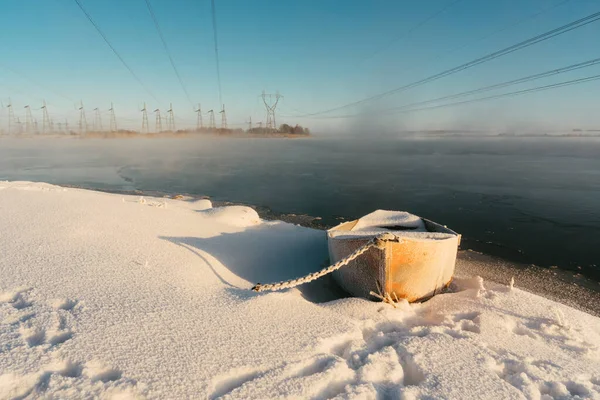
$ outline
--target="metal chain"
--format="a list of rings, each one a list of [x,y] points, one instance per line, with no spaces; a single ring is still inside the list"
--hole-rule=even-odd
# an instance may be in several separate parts
[[[307,275],[303,277],[271,284],[262,284],[258,283],[251,289],[256,292],[267,291],[276,291],[291,288],[310,282],[335,271],[346,265],[364,253],[372,247],[383,249],[385,244],[385,242],[395,240],[395,236],[390,233],[383,233],[383,234],[371,239],[365,244],[343,259],[334,264],[319,271]]]

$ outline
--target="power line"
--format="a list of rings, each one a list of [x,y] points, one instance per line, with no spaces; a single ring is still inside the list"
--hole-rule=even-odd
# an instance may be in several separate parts
[[[407,31],[400,34],[393,39],[386,45],[373,53],[369,56],[362,60],[363,61],[376,56],[378,54],[386,50],[398,41],[408,36],[415,31],[437,17],[442,14],[462,0],[454,0],[435,12],[424,19],[412,27]]]
[[[600,64],[600,58],[594,59],[551,70],[517,79],[512,80],[491,85],[480,88],[454,94],[433,99],[427,100],[381,110],[380,112],[370,113],[370,115],[384,115],[407,109],[411,109],[416,106],[420,106],[428,104],[435,103],[442,101],[465,97],[472,95],[519,84],[564,73]],[[340,119],[361,117],[361,114],[344,115],[325,117],[319,117],[325,119]]]
[[[600,74],[591,76],[547,85],[511,92],[480,98],[445,104],[434,106],[425,107],[406,110],[402,110],[398,113],[405,113],[450,107],[454,106],[480,102],[495,99],[507,97],[514,97],[520,95],[536,92],[583,83],[600,80]]]
[[[366,102],[378,99],[412,88],[434,81],[447,76],[506,55],[549,39],[600,20],[600,12],[596,12],[585,17],[559,27],[500,50],[458,66],[433,75],[415,82],[372,96],[364,99],[326,110],[303,115],[300,117],[305,117],[319,115],[358,105]]]
[[[212,19],[213,31],[214,41],[214,45],[216,61],[217,77],[218,83],[219,99],[219,103],[223,105],[222,96],[221,82],[220,65],[218,47],[217,26],[216,17],[216,13],[215,0],[211,0]]]
[[[397,111],[396,114],[402,113],[402,114],[414,112],[451,107],[461,105],[481,102],[501,98],[510,97],[547,90],[583,83],[600,80],[600,74],[577,79],[532,88],[484,97],[439,105],[401,110]]]
[[[534,19],[543,14],[561,6],[573,0],[563,0],[548,7],[534,13],[526,15],[526,16],[518,20],[503,27],[473,41],[461,46],[454,47],[444,54],[445,55],[449,54],[462,49],[466,48],[471,45],[487,39],[505,31],[509,29],[519,25],[528,20]],[[430,61],[434,61],[442,57],[437,57]]]
[[[445,100],[449,100],[468,96],[493,90],[515,85],[532,81],[580,69],[600,64],[600,58],[595,59],[548,71],[509,81],[484,87],[453,95],[446,96],[432,100],[424,101],[405,106],[391,108],[386,111],[400,110],[419,105],[429,104]]]
[[[152,18],[156,29],[162,42],[164,48],[173,69],[181,87],[185,94],[188,101],[192,107],[194,106],[192,101],[176,66],[168,46],[161,30],[157,19],[149,0],[145,0],[145,2]]]
[[[559,2],[535,12],[527,15],[500,28],[484,36],[477,38],[474,40],[465,44],[459,45],[449,50],[442,54],[439,54],[422,62],[426,63],[431,63],[442,59],[446,56],[460,50],[467,48],[472,45],[483,41],[516,26],[520,25],[525,22],[536,18],[552,10],[572,1],[574,0],[563,0]],[[300,115],[289,115],[286,117],[303,117],[307,112],[291,108],[291,111]],[[337,116],[331,118],[345,118],[351,116]],[[416,69],[417,68],[410,68],[409,71]]]
[[[91,16],[83,7],[80,0],[74,0],[75,2],[106,43],[112,51],[135,79],[158,104],[159,102],[158,100],[147,87],[135,73],[132,69],[125,61],[122,57],[116,50],[96,23]]]
[[[442,59],[446,56],[460,50],[467,48],[473,44],[481,42],[507,30],[517,26],[529,20],[534,19],[543,14],[574,0],[563,0],[559,2],[531,14],[525,16],[486,35],[478,38],[470,42],[452,48],[444,53],[423,61],[425,63],[431,63]],[[409,70],[415,69],[414,67]]]

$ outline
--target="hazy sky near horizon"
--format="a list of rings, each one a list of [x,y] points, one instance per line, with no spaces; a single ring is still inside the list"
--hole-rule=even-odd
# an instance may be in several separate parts
[[[600,81],[511,98],[379,118],[368,115],[371,111],[439,97],[525,76],[599,57],[600,21],[492,61],[381,100],[334,112],[328,115],[362,114],[358,119],[322,119],[293,117],[299,114],[320,111],[359,100],[433,75],[599,11],[600,5],[596,0],[513,0],[497,1],[461,0],[417,29],[411,29],[455,0],[397,1],[336,1],[216,0],[222,93],[230,124],[243,127],[250,116],[254,122],[266,120],[260,93],[278,91],[285,96],[278,109],[278,122],[298,123],[321,130],[376,126],[382,129],[496,128],[509,129],[600,127]],[[153,109],[167,110],[172,102],[179,128],[195,125],[194,105],[200,102],[204,111],[220,109],[213,41],[210,0],[150,0],[179,71],[194,104],[189,103],[171,67],[144,0],[80,0],[126,62],[160,102],[155,101],[118,60],[73,0],[5,0],[1,6],[2,54],[0,61],[0,97],[5,107],[10,96],[16,115],[25,121],[25,105],[30,104],[37,121],[41,121],[41,101],[45,99],[54,122],[66,119],[75,126],[77,119],[76,102],[83,101],[91,124],[95,107],[102,109],[105,126],[108,122],[107,111],[113,101],[120,127],[139,128],[143,101],[147,103],[151,128],[154,124]],[[480,95],[485,96],[600,74],[600,65]],[[7,108],[0,111],[0,128],[6,128]],[[542,11],[537,17],[518,22]]]

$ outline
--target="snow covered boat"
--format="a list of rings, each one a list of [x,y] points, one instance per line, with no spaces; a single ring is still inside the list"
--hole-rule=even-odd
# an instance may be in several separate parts
[[[460,235],[444,226],[406,212],[378,210],[357,220],[343,223],[328,231],[328,244],[331,263],[345,262],[343,260],[372,243],[366,251],[347,263],[343,268],[336,269],[333,273],[334,278],[344,290],[355,296],[369,298],[373,297],[371,291],[385,297],[387,293],[393,298],[398,297],[413,302],[433,296],[451,282],[454,271]]]

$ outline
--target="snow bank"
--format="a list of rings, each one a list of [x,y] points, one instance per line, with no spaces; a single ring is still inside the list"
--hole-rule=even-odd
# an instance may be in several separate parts
[[[327,278],[283,293],[256,294],[247,290],[255,283],[286,279],[319,269],[328,255],[324,232],[261,220],[246,207],[212,209],[181,200],[132,197],[57,187],[45,184],[0,182],[0,399],[27,398],[228,398],[234,399],[262,398],[472,398],[600,398],[600,319],[518,289],[488,283],[476,278],[454,280],[452,293],[442,294],[423,304],[391,306],[355,298],[343,298]]]
[[[232,226],[241,227],[247,227],[257,225],[260,223],[260,218],[255,210],[246,206],[230,206],[226,207],[219,207],[205,210],[206,215],[210,216],[212,221]]]
[[[202,199],[194,201],[193,200],[192,204],[195,209],[199,211],[207,210],[212,208],[212,203],[210,200],[206,199]]]

